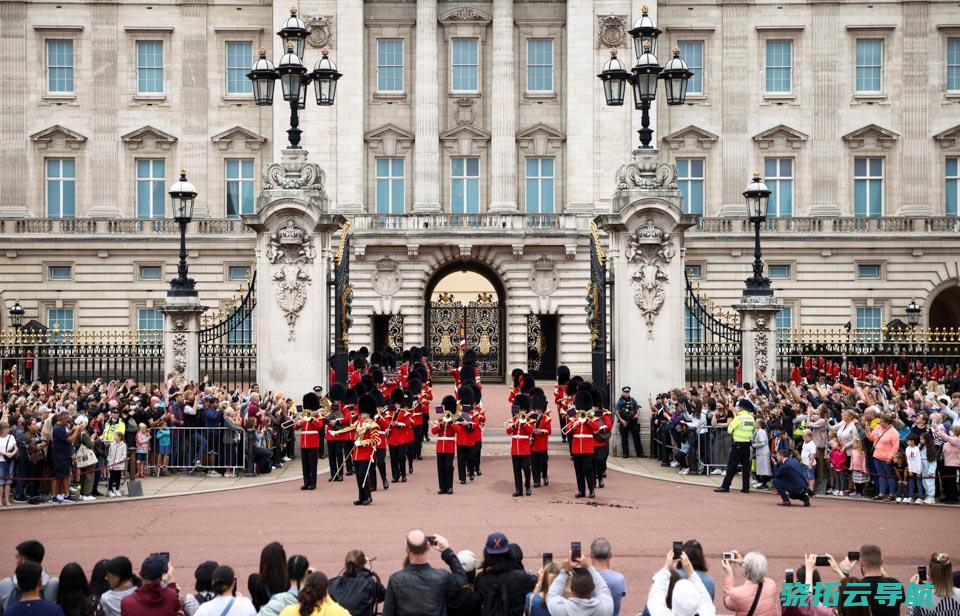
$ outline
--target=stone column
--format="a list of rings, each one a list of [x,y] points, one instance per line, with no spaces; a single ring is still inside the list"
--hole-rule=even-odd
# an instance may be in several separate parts
[[[364,170],[365,166],[364,117],[364,97],[367,91],[362,85],[364,78],[364,28],[363,21],[364,3],[356,0],[337,0],[337,25],[336,32],[338,69],[347,77],[338,84],[335,106],[337,141],[336,192],[334,206],[338,212],[351,213],[364,213]]]
[[[751,101],[751,88],[741,86],[750,82],[750,67],[753,60],[748,53],[748,40],[754,34],[748,27],[750,6],[744,4],[730,4],[722,11],[722,54],[724,86],[722,91],[721,124],[723,138],[720,142],[722,167],[718,166],[723,176],[720,215],[725,216],[742,216],[746,214],[741,193],[742,189],[741,180],[732,178],[747,178],[751,172],[750,163],[753,143],[748,132],[748,120]],[[661,57],[667,59],[671,56],[664,50]]]
[[[836,108],[837,94],[849,87],[837,67],[837,52],[828,45],[814,45],[812,50],[813,56],[813,128],[810,141],[811,180],[807,188],[811,197],[810,211],[794,211],[795,216],[840,216],[839,196],[839,183],[849,181],[840,172],[840,155],[844,145],[838,138],[839,115]],[[844,40],[846,34],[839,25],[839,5],[823,2],[812,5],[813,30],[824,40]],[[852,204],[846,214],[852,215]]]
[[[3,71],[0,80],[5,94],[0,97],[0,116],[3,120],[0,130],[0,217],[24,217],[29,215],[30,209],[27,202],[29,184],[24,179],[28,158],[26,133],[27,105],[28,97],[18,93],[33,76],[28,77],[28,67],[35,68],[35,61],[28,61],[26,54],[26,10],[27,4],[23,2],[0,2],[0,56],[5,59]],[[40,216],[46,216],[45,208],[40,206]],[[35,199],[42,200],[39,195],[34,195]]]
[[[517,210],[516,96],[513,0],[493,0],[492,43],[491,130],[490,175],[490,212],[513,212]]]
[[[118,116],[116,112],[118,96],[118,70],[114,69],[101,72],[96,79],[90,79],[85,82],[93,91],[84,104],[89,105],[90,137],[87,144],[85,161],[89,166],[90,187],[94,198],[80,199],[91,205],[86,214],[92,217],[111,218],[134,215],[135,203],[129,203],[126,212],[121,208],[117,177],[118,167],[125,154],[123,144],[118,138]],[[92,66],[99,67],[109,66],[117,67],[119,3],[104,3],[91,5],[90,9],[94,14],[91,24],[91,41],[90,50]],[[179,167],[168,166],[171,177]]]
[[[181,375],[184,380],[193,380],[200,383],[201,378],[199,364],[199,330],[201,325],[200,318],[205,309],[200,303],[197,296],[191,297],[167,297],[162,309],[164,314],[164,375],[175,373]]]
[[[256,214],[243,216],[244,222],[258,233],[256,248],[257,300],[254,316],[257,348],[257,376],[261,387],[298,399],[315,385],[327,383],[330,346],[330,291],[326,281],[329,270],[331,234],[346,220],[341,216],[329,213],[328,201],[324,187],[324,174],[317,164],[307,162],[307,151],[284,149],[280,162],[266,166],[264,188],[258,199]]]
[[[927,34],[930,8],[926,3],[911,2],[904,5],[903,15],[904,29],[903,46],[903,67],[911,67],[903,72],[903,86],[899,93],[903,97],[902,112],[902,155],[897,159],[903,166],[903,172],[899,174],[893,173],[892,180],[909,189],[898,191],[902,196],[900,212],[885,211],[883,215],[928,216],[932,214],[931,207],[929,171],[943,164],[937,161],[929,142],[928,129],[929,125],[928,110],[930,101],[940,97],[936,78],[931,79],[929,57],[939,52],[928,49],[930,38]]]
[[[566,59],[567,65],[564,96],[567,132],[565,173],[566,177],[566,212],[594,213],[595,209],[594,196],[594,155],[586,156],[581,154],[594,152],[594,121],[579,121],[583,118],[596,118],[594,111],[595,101],[603,98],[602,88],[585,86],[584,79],[597,73],[594,45],[594,18],[593,0],[566,0]]]
[[[437,0],[419,0],[417,4],[416,35],[415,92],[414,204],[412,209],[416,212],[437,212],[441,210],[440,199],[439,101],[437,96],[443,80],[438,79],[437,16]]]
[[[682,212],[680,194],[676,187],[676,170],[674,164],[661,161],[656,150],[634,151],[634,161],[621,167],[617,174],[618,189],[612,198],[612,213],[599,216],[595,221],[609,236],[609,252],[618,256],[608,262],[615,281],[611,310],[615,320],[610,334],[616,359],[612,390],[618,393],[623,386],[630,386],[635,398],[645,404],[647,397],[684,385],[684,277],[682,256],[685,230],[696,223],[696,217]]]
[[[742,344],[741,379],[752,384],[756,382],[758,371],[763,373],[771,380],[777,380],[776,343],[776,335],[773,327],[776,314],[782,306],[778,304],[774,296],[750,296],[744,295],[739,303],[732,307],[740,313]]]

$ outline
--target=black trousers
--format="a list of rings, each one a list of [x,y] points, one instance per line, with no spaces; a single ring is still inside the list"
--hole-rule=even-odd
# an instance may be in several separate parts
[[[319,442],[320,444],[318,452],[318,457],[322,458],[326,457],[325,448],[325,441],[326,443],[325,435],[325,431],[321,429],[319,436]],[[293,458],[292,449],[291,447],[291,453],[288,454],[289,457]]]
[[[548,478],[547,474],[548,468],[548,451],[537,452],[531,452],[531,458],[532,476],[534,485],[538,485]]]
[[[578,490],[578,493],[584,493],[587,487],[591,493],[595,490],[595,478],[593,464],[593,454],[574,454],[573,460]]]
[[[421,426],[413,425],[414,437],[412,443],[408,444],[408,452],[407,456],[412,468],[412,461],[415,459],[420,459],[422,456],[422,446],[424,430],[422,424]]]
[[[371,499],[370,478],[368,475],[373,471],[369,468],[370,464],[370,460],[356,460],[354,463],[356,481],[358,488],[358,500],[363,501]]]
[[[372,490],[378,490],[377,471],[385,484],[387,482],[386,471],[386,449],[377,448],[375,451],[373,462],[376,468],[370,470],[370,478],[369,483]]]
[[[406,477],[406,445],[389,445],[391,475],[394,482]]]
[[[529,455],[521,456],[516,454],[512,459],[513,472],[516,492],[522,492],[524,488],[529,489],[531,482],[531,461]]]
[[[609,446],[602,446],[604,447],[595,446],[594,455],[594,471],[597,479],[605,478],[607,469],[607,460],[609,453]]]
[[[457,446],[457,452],[456,450],[458,475],[460,481],[466,481],[468,473],[471,478],[474,476],[472,454],[473,456],[473,446]]]
[[[344,464],[344,451],[343,446],[347,444],[347,441],[333,440],[328,442],[331,474],[331,478],[335,480],[340,480],[343,476],[343,472],[341,468]]]
[[[738,465],[741,466],[742,480],[742,490],[749,490],[749,480],[751,469],[751,442],[733,442],[729,454],[726,472],[722,484],[723,487],[729,488],[737,472]]]
[[[430,417],[429,413],[422,413],[422,420],[423,424],[422,429],[422,442],[430,442],[430,432],[428,428],[430,424]]]
[[[566,414],[558,410],[559,418],[561,441],[565,443],[568,439],[568,435],[565,433],[564,429],[567,423],[567,418]]]
[[[479,474],[480,472],[480,466],[482,445],[482,441],[478,441],[473,447],[472,456],[472,466],[474,473]]]
[[[637,421],[633,420],[628,422],[626,426],[621,424],[620,428],[621,450],[621,456],[625,458],[629,458],[629,439],[632,438],[636,454],[639,458],[643,456],[643,448],[640,433],[640,428]]]
[[[449,491],[453,489],[453,463],[454,453],[436,453],[437,461],[438,483],[439,490],[444,491]]]
[[[301,448],[301,459],[303,479],[303,485],[309,487],[316,487],[317,481],[317,464],[319,448]]]
[[[960,467],[947,466],[943,466],[941,478],[942,482],[942,493],[944,500],[948,503],[956,503],[958,499],[958,489],[957,478]]]

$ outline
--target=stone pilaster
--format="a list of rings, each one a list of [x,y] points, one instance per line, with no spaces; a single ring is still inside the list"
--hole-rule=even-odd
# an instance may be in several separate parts
[[[118,116],[116,112],[118,97],[118,70],[109,70],[100,72],[96,79],[87,80],[86,85],[93,90],[84,104],[90,106],[89,119],[92,131],[85,149],[88,157],[85,161],[90,168],[92,193],[95,197],[88,212],[89,216],[107,218],[135,215],[132,202],[127,212],[122,210],[117,185],[117,172],[118,162],[124,154],[123,145],[118,138]],[[116,66],[118,54],[118,23],[119,5],[114,3],[90,4],[90,10],[94,16],[91,26],[92,43],[90,50],[92,66]],[[178,168],[171,166],[167,168],[171,176]]]
[[[774,326],[776,314],[783,305],[778,304],[775,296],[749,296],[743,295],[740,303],[732,306],[740,314],[742,354],[741,367],[741,378],[743,382],[755,383],[759,372],[772,380],[777,380],[776,339]]]
[[[364,96],[366,92],[362,85],[364,78],[364,28],[363,21],[364,3],[356,0],[337,0],[337,61],[339,70],[346,76],[338,85],[335,105],[337,138],[336,193],[333,205],[337,211],[345,213],[363,213],[364,209],[364,114]]]
[[[0,97],[0,217],[20,217],[28,215],[28,183],[23,175],[27,153],[26,107],[28,98],[23,93],[25,85],[28,81],[27,70],[36,68],[35,63],[26,57],[26,2],[5,2],[0,4],[0,58],[4,58],[4,67],[0,75],[0,87],[5,94]]]
[[[594,77],[590,87],[585,86],[584,79],[596,74],[594,42],[594,19],[593,0],[566,0],[566,58],[567,66],[565,88],[565,110],[567,134],[566,145],[566,212],[592,213],[595,209],[594,172],[594,155],[582,156],[594,152],[594,121],[584,122],[581,118],[595,118],[594,102],[604,96]]]
[[[508,212],[517,210],[516,100],[513,0],[493,0],[493,33],[491,106],[490,211]]]
[[[726,4],[722,13],[723,87],[721,111],[722,138],[720,143],[723,174],[727,180],[722,183],[721,215],[739,216],[746,214],[742,196],[742,182],[730,178],[750,178],[750,153],[753,143],[748,132],[747,124],[750,108],[751,89],[742,85],[751,83],[750,74],[752,57],[748,55],[749,39],[749,14],[750,6],[746,4]],[[668,58],[666,51],[661,51],[661,57]]]
[[[835,216],[840,215],[838,182],[847,180],[840,173],[838,139],[839,135],[837,105],[839,93],[848,90],[850,86],[841,80],[848,78],[837,71],[837,50],[828,45],[813,45],[813,129],[809,145],[812,170],[807,193],[811,195],[811,203],[809,212],[795,211],[794,215]],[[840,29],[838,17],[839,5],[825,2],[812,5],[813,32],[817,32],[827,40],[843,41],[846,34]]]
[[[201,324],[201,316],[205,309],[200,303],[199,297],[167,297],[162,309],[164,313],[164,375],[175,373],[181,375],[185,381],[192,380],[198,382],[202,379],[199,366],[199,331]]]
[[[415,90],[414,206],[414,212],[437,212],[441,211],[440,200],[439,102],[438,95],[442,82],[438,77],[437,56],[437,0],[419,0],[417,4],[416,35]]]
[[[902,196],[899,212],[885,211],[883,215],[895,215],[923,216],[932,214],[931,207],[933,199],[930,193],[929,170],[943,166],[935,160],[928,133],[929,122],[928,103],[941,93],[929,85],[937,83],[938,76],[931,76],[929,58],[939,53],[938,48],[930,49],[928,31],[929,5],[921,2],[909,2],[902,5],[903,12],[904,34],[902,41],[904,48],[902,63],[902,87],[893,84],[890,94],[902,96],[901,115],[902,136],[900,142],[902,148],[898,159],[903,166],[900,174],[893,173],[896,180],[909,189],[898,191]]]
[[[209,38],[207,27],[207,3],[183,3],[182,10],[182,73],[182,83],[179,94],[173,100],[181,108],[182,133],[177,145],[178,166],[189,170],[194,182],[200,186],[207,185],[208,168],[207,163],[211,146],[208,125],[209,90],[207,65]],[[208,200],[201,195],[195,206],[194,218],[209,217]],[[176,172],[178,167],[170,170]]]

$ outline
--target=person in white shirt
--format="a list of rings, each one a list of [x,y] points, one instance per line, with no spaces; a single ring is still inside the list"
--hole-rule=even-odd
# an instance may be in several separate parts
[[[803,432],[803,445],[801,449],[801,463],[804,467],[808,484],[808,492],[813,495],[816,477],[817,447],[813,438],[813,432],[808,429]]]
[[[647,608],[651,616],[714,616],[716,612],[714,603],[686,553],[681,551],[680,563],[687,574],[687,578],[679,580],[673,585],[671,607],[667,606],[666,600],[670,587],[670,582],[676,562],[673,557],[672,549],[667,555],[664,567],[654,574],[647,601]]]
[[[896,501],[909,503],[913,502],[915,493],[917,505],[922,502],[920,486],[922,470],[922,463],[920,450],[915,436],[909,435],[906,440],[905,459],[906,457],[908,476],[908,493],[905,499],[898,497]]]
[[[236,575],[231,567],[221,565],[213,573],[211,585],[212,590],[217,596],[201,604],[195,612],[195,616],[256,616],[257,612],[249,598],[237,596],[236,581]]]

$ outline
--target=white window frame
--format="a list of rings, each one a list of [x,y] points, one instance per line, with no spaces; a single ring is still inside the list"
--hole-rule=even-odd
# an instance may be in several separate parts
[[[224,196],[224,211],[227,218],[236,219],[241,217],[245,214],[253,214],[256,210],[256,160],[253,158],[224,158],[224,187],[225,191]],[[228,197],[231,183],[237,184],[238,206],[238,211],[236,215],[230,215],[227,206]],[[246,185],[251,186],[252,201],[250,205],[250,211],[244,211],[243,194],[243,190]],[[236,177],[231,177],[229,173],[230,162],[240,163],[237,165],[240,176]],[[252,175],[248,177],[243,177],[243,162],[251,162]]]
[[[777,338],[779,339],[782,333],[790,330],[795,329],[793,309],[793,305],[783,305],[774,316],[774,327]],[[783,316],[782,318],[783,311],[786,311],[789,316],[789,323],[785,328],[783,325]]]
[[[406,193],[406,182],[405,180],[407,167],[405,158],[401,156],[376,156],[374,162],[375,183],[374,190],[374,204],[377,215],[394,215],[406,213],[405,201]],[[388,203],[386,205],[386,212],[380,212],[380,204],[378,200],[379,194],[379,183],[382,181],[387,182],[388,189],[387,194]],[[394,187],[394,182],[400,182],[401,186],[401,200],[399,212],[395,212],[395,205],[393,201]],[[398,176],[393,175],[393,161],[400,160],[402,164],[402,174]],[[387,162],[387,175],[380,175],[378,168],[378,163],[381,159]]]
[[[385,94],[397,95],[405,93],[406,80],[405,69],[405,40],[400,37],[385,37],[376,39],[376,47],[375,51],[376,57],[376,93]],[[400,70],[400,85],[399,89],[381,89],[380,84],[380,76],[381,68],[399,68]],[[382,64],[380,58],[380,44],[386,42],[399,43],[400,47],[399,54],[399,64]]]
[[[77,214],[77,162],[75,158],[67,157],[52,157],[43,159],[44,175],[44,191],[45,195],[44,206],[45,206],[44,217],[61,219],[68,218],[76,218]],[[59,191],[58,216],[50,216],[50,199],[49,182],[56,182],[59,186]],[[64,215],[64,187],[71,182],[74,199],[74,213],[70,216]],[[63,173],[63,163],[68,160],[74,162],[74,173],[72,177],[66,177]],[[54,160],[59,161],[59,176],[49,176],[48,163]]]
[[[46,62],[46,94],[54,96],[71,96],[75,94],[76,86],[76,44],[73,38],[59,38],[56,37],[44,39]],[[71,62],[69,65],[55,66],[52,63],[51,51],[50,49],[51,43],[69,43]],[[70,90],[54,90],[50,88],[51,82],[51,69],[69,69],[70,73]]]
[[[858,280],[881,280],[883,277],[883,264],[876,262],[858,262],[856,265],[856,275]],[[877,276],[865,276],[861,274],[861,268],[865,267],[876,267],[877,272]]]
[[[155,281],[163,279],[164,271],[163,265],[159,264],[141,264],[143,263],[137,265],[138,280],[147,281]],[[155,269],[159,272],[157,277],[152,277],[144,276],[144,269],[148,269],[146,268]]]
[[[858,37],[855,42],[854,49],[854,91],[856,95],[863,95],[872,96],[881,95],[884,90],[884,65],[886,57],[886,39],[881,37]],[[861,41],[872,41],[880,43],[880,61],[879,65],[873,64],[858,64],[858,48]],[[874,90],[861,90],[858,85],[857,72],[861,67],[865,69],[870,69],[879,68],[880,78],[880,83],[878,89]]]
[[[61,307],[51,306],[46,307],[46,322],[50,336],[51,341],[56,344],[63,343],[70,343],[73,335],[76,329],[76,311],[74,307],[70,306],[63,306]],[[53,312],[64,313],[57,316],[68,317],[64,319],[56,318],[57,325],[61,320],[68,321],[71,327],[69,329],[64,327],[59,329],[55,338],[54,324],[51,320],[51,315]]]
[[[699,70],[700,91],[690,90],[688,81],[687,96],[701,97],[705,96],[706,86],[705,88],[706,40],[701,38],[687,38],[683,39],[679,39],[676,43],[678,49],[680,49],[680,56],[688,64],[688,69],[695,73]],[[683,48],[685,44],[700,44],[700,67],[690,64]]]
[[[526,92],[533,94],[550,94],[555,92],[556,88],[556,81],[555,62],[556,56],[555,51],[556,43],[554,38],[550,37],[531,37],[526,40],[527,47],[526,52]],[[549,68],[550,87],[547,89],[530,89],[530,68]],[[535,64],[531,62],[531,43],[538,43],[549,42],[550,46],[550,57],[549,64]]]
[[[858,217],[856,210],[856,181],[866,181],[867,212],[859,218],[868,218],[883,217],[885,209],[885,192],[886,188],[885,177],[887,169],[886,158],[881,156],[858,156],[854,158],[854,172],[853,213],[855,217]],[[880,182],[880,208],[879,213],[875,215],[870,212],[870,188],[871,182]],[[881,162],[881,174],[878,176],[871,175],[871,160],[879,159]],[[857,175],[856,170],[856,159],[862,159],[866,161],[865,166],[866,170],[864,175]]]
[[[166,93],[166,40],[158,38],[140,38],[135,41],[135,57],[134,59],[136,68],[135,77],[135,87],[136,95],[142,97],[163,97]],[[152,66],[140,66],[140,47],[141,43],[156,43],[160,45],[160,54],[161,64],[159,68],[161,75],[160,81],[161,87],[160,91],[142,91],[140,88],[140,70],[158,70],[158,67]]]
[[[481,173],[481,160],[479,156],[456,156],[450,158],[450,201],[451,213],[457,215],[474,215],[482,212],[482,186],[480,181]],[[456,181],[463,181],[464,185],[463,198],[463,211],[459,213],[454,212],[454,190],[453,186]],[[471,181],[475,181],[477,185],[477,212],[469,212],[469,186]],[[453,168],[455,160],[463,160],[463,175],[455,175]],[[468,170],[469,165],[468,161],[472,159],[477,159],[477,175],[469,175]]]
[[[531,209],[531,205],[529,202],[525,203],[525,214],[555,214],[557,209],[556,204],[556,159],[552,156],[534,156],[528,157],[524,160],[524,199],[526,202],[527,194],[527,184],[532,181],[537,183],[537,194],[538,202],[535,210]],[[545,181],[550,181],[552,197],[551,202],[552,206],[550,211],[544,211],[543,200]],[[527,174],[527,163],[532,160],[537,160],[537,175],[531,176]],[[543,174],[543,163],[546,159],[552,161],[553,173],[548,176]]]
[[[788,280],[792,278],[793,269],[791,264],[787,263],[767,263],[767,276],[772,280]],[[773,274],[774,268],[786,268],[786,276],[774,276]]]
[[[678,185],[682,182],[693,183],[691,182],[700,181],[702,188],[702,199],[700,215],[705,214],[707,197],[706,188],[706,177],[707,163],[705,158],[699,157],[682,157],[676,159],[675,163],[682,160],[688,162],[687,176],[679,176],[679,170],[677,179]],[[702,164],[702,172],[701,176],[694,176],[690,175],[692,165],[689,165],[694,161],[700,161]],[[682,204],[685,213],[692,213],[690,206],[686,201]]]
[[[795,213],[794,205],[796,202],[795,196],[796,176],[796,159],[791,157],[773,156],[764,158],[764,180],[767,185],[775,184],[776,188],[776,213],[770,214],[769,206],[767,215],[777,217],[793,217]],[[789,214],[784,214],[781,208],[781,198],[783,183],[789,180],[791,209]],[[770,176],[766,174],[766,163],[771,160],[776,161],[776,176]],[[790,160],[791,173],[788,175],[783,175],[782,170],[782,161]]]
[[[165,193],[166,191],[166,158],[137,158],[134,162],[135,184],[135,216],[140,219],[139,187],[141,181],[148,182],[150,186],[149,196],[150,200],[149,209],[151,214],[146,218],[153,219],[161,219],[166,217]],[[164,200],[160,207],[163,216],[156,216],[157,205],[154,201],[155,188],[154,184],[161,181],[164,185]],[[150,161],[150,177],[141,177],[139,174],[139,160]],[[153,176],[156,161],[163,161],[164,175],[160,177]]]
[[[481,84],[480,66],[482,63],[482,55],[483,51],[480,38],[475,36],[456,36],[451,38],[450,75],[451,92],[455,93],[474,94],[479,93]],[[476,45],[476,62],[472,64],[457,64],[455,49],[458,41],[465,41],[470,40],[475,41]],[[455,81],[455,67],[473,67],[476,83],[476,88],[472,89],[457,89]]]
[[[252,82],[246,78],[246,72],[248,72],[254,61],[254,45],[253,41],[247,40],[228,40],[224,42],[224,91],[226,97],[235,98],[252,98],[253,95]],[[230,62],[230,45],[249,45],[251,53],[248,64],[237,67],[231,67]],[[231,91],[231,80],[230,78],[231,70],[242,70],[243,80],[235,83],[245,83],[245,89],[238,91]]]
[[[229,264],[227,267],[227,279],[230,281],[240,281],[240,282],[249,280],[252,274],[252,266],[248,264]],[[242,277],[237,277],[233,275],[234,268],[242,268],[246,269],[246,274]]]
[[[794,67],[793,62],[795,53],[794,46],[795,48],[794,39],[784,38],[772,38],[764,40],[764,94],[767,96],[794,96]],[[790,56],[790,62],[786,65],[778,65],[772,66],[768,64],[769,54],[769,46],[772,44],[780,44],[782,43],[788,44]],[[768,71],[771,69],[788,69],[789,89],[785,90],[768,90]]]
[[[950,36],[946,38],[945,63],[945,90],[948,95],[960,95],[960,37],[956,36]],[[950,89],[950,68],[955,68],[958,74],[956,82],[956,88]],[[955,43],[958,47],[957,54],[955,58],[956,64],[950,64],[950,47],[951,43]]]
[[[47,263],[46,266],[47,280],[54,282],[72,281],[74,274],[72,264],[55,263],[51,264]],[[54,270],[64,268],[65,268],[67,273],[66,277],[54,276]]]

